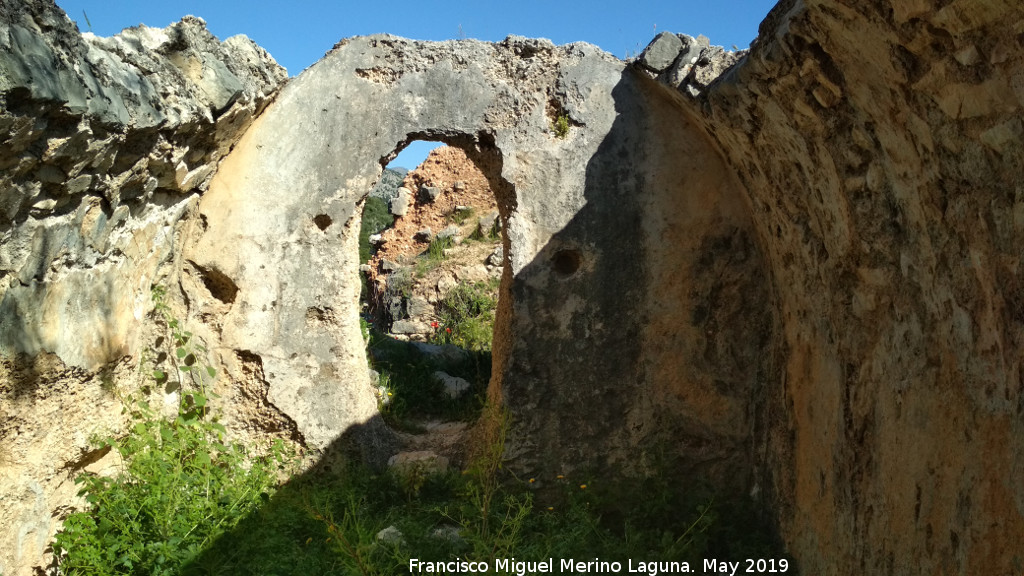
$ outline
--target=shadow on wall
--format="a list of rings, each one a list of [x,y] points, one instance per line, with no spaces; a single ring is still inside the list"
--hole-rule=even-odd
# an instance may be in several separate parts
[[[678,95],[627,68],[612,92],[617,112],[612,129],[587,164],[583,206],[512,281],[512,347],[502,395],[513,418],[510,449],[516,470],[528,476],[551,477],[577,470],[600,474],[641,476],[664,472],[693,480],[703,478],[745,493],[766,482],[755,439],[765,395],[780,386],[771,342],[774,323],[768,270],[757,241],[741,185],[702,131],[690,120]]]

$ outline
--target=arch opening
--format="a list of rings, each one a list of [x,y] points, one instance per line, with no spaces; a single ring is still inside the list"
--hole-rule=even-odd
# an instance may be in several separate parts
[[[402,149],[424,143],[424,134],[413,134],[380,160],[384,171],[363,202],[359,252],[361,281],[360,315],[367,343],[367,357],[382,419],[394,430],[413,433],[412,446],[427,444],[445,452],[442,456],[458,461],[465,458],[458,438],[480,415],[502,362],[500,336],[507,333],[507,299],[500,296],[510,280],[508,241],[504,225],[514,204],[511,185],[501,177],[501,153],[490,140],[459,135],[432,138],[441,144],[432,148],[420,164],[411,169],[399,165]]]

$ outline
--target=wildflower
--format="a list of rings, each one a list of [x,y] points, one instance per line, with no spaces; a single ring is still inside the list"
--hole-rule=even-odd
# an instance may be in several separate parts
[[[550,506],[548,507],[547,508],[548,511],[552,511],[555,509],[551,506]]]
[[[587,484],[581,484],[580,487],[581,490],[585,490],[587,488]]]
[[[561,480],[565,478],[564,475],[563,475],[560,474],[555,477],[560,480]]]
[[[535,483],[535,478],[530,478],[529,481],[530,484]]]
[[[450,327],[446,327],[446,332],[450,334],[451,333],[451,329]]]
[[[435,329],[436,329],[439,327],[439,323],[437,321],[433,321],[432,323],[431,321],[431,327]]]

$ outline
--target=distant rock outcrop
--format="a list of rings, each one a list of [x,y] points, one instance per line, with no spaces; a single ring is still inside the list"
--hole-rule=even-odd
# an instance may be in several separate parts
[[[387,168],[383,172],[379,180],[370,192],[370,196],[379,198],[389,203],[400,194],[398,190],[409,171],[404,168]]]

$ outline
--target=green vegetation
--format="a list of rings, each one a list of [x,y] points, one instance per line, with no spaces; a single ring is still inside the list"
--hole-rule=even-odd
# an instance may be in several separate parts
[[[412,271],[408,268],[400,268],[387,276],[386,292],[388,296],[399,296],[406,298],[411,296],[415,281]]]
[[[278,441],[266,457],[257,458],[242,444],[226,442],[224,427],[182,406],[174,420],[164,419],[142,399],[128,403],[134,421],[130,433],[122,439],[105,439],[104,444],[119,453],[126,463],[122,472],[112,478],[83,474],[76,478],[90,508],[70,515],[55,538],[54,546],[62,574],[90,576],[113,574],[178,575],[180,568],[200,554],[272,495],[279,471],[289,462],[288,450]],[[205,400],[199,393],[191,395],[199,408]]]
[[[556,137],[563,140],[568,134],[570,128],[568,115],[564,114],[557,115],[557,117],[552,124],[552,129]]]
[[[468,220],[475,215],[475,211],[473,207],[470,206],[463,209],[455,209],[446,216],[446,221],[459,225],[463,224]]]
[[[394,217],[390,212],[387,202],[380,198],[371,196],[366,198],[363,208],[361,225],[359,237],[359,258],[361,263],[366,263],[372,255],[372,247],[369,242],[369,236],[379,233],[393,225]]]
[[[439,344],[453,344],[465,350],[490,352],[492,346],[494,321],[497,304],[496,293],[500,279],[492,279],[474,284],[461,284],[447,294],[437,307],[441,320],[432,342]]]
[[[167,354],[154,350],[152,380],[181,392],[176,414],[165,419],[141,395],[125,402],[133,421],[127,437],[105,439],[102,445],[118,452],[126,464],[113,479],[83,473],[78,479],[89,508],[70,516],[53,544],[62,575],[334,575],[391,576],[409,572],[409,559],[485,561],[508,558],[533,561],[555,558],[689,561],[694,568],[705,557],[777,557],[780,549],[748,503],[715,498],[711,489],[683,489],[667,468],[646,478],[612,481],[591,473],[519,479],[504,467],[508,416],[482,400],[490,374],[490,328],[495,308],[495,282],[457,288],[443,301],[444,326],[438,325],[439,342],[462,344],[470,352],[443,359],[418,354],[411,345],[384,337],[364,321],[361,325],[374,365],[382,373],[381,386],[390,392],[382,415],[394,426],[411,428],[424,416],[478,420],[477,452],[464,469],[376,472],[348,459],[332,471],[313,470],[278,485],[278,478],[296,464],[294,453],[278,443],[260,453],[225,439],[226,431],[208,405],[210,380],[216,373],[205,364],[205,349],[172,317],[161,289],[154,289],[155,310],[170,335],[156,347],[170,346]],[[430,375],[437,368],[468,379],[473,389],[456,399],[448,398]],[[388,528],[391,538],[378,536]]]
[[[489,229],[485,231],[481,230],[479,227],[470,234],[467,239],[472,241],[493,243],[501,240],[500,226],[501,228],[500,218],[495,218]]]
[[[131,418],[130,432],[122,438],[107,438],[97,443],[101,449],[117,451],[124,463],[121,472],[112,478],[83,473],[76,479],[89,509],[71,514],[55,538],[54,547],[62,575],[144,574],[167,575],[176,574],[271,495],[278,476],[292,457],[279,441],[262,457],[257,457],[245,446],[225,440],[226,431],[207,406],[212,395],[207,388],[216,372],[204,363],[205,349],[171,316],[162,287],[154,287],[152,295],[157,313],[171,336],[158,341],[151,378],[166,391],[176,391],[179,398],[176,414],[167,419],[146,401],[148,389],[124,401]],[[165,341],[171,346],[170,355],[158,350]]]
[[[687,493],[672,485],[667,492],[653,493],[646,490],[662,485],[641,480],[630,486],[604,485],[600,479],[569,477],[517,479],[506,474],[503,465],[502,435],[499,429],[492,444],[462,472],[455,470],[417,475],[378,473],[353,465],[340,474],[310,473],[285,485],[273,499],[218,542],[185,574],[271,574],[392,576],[409,572],[409,558],[434,561],[487,561],[493,570],[495,559],[511,558],[532,561],[567,558],[599,558],[625,563],[627,559],[689,561],[695,568],[704,556],[740,554],[737,544],[751,538],[745,525],[738,524],[734,534],[720,530],[728,509],[702,495]],[[778,548],[755,548],[768,557],[778,557]],[[377,538],[380,531],[391,528],[392,539]],[[735,534],[740,540],[726,540]]]
[[[380,407],[382,415],[391,426],[404,430],[417,431],[417,421],[429,418],[471,421],[479,416],[491,374],[491,352],[496,306],[496,292],[500,279],[469,285],[460,285],[447,294],[437,307],[441,321],[433,323],[434,335],[430,342],[439,345],[452,345],[462,350],[457,355],[432,359],[422,354],[412,345],[392,339],[381,333],[370,331],[369,346],[372,367],[381,374],[382,403]],[[466,379],[471,389],[455,398],[445,396],[443,384],[434,377],[436,371],[443,371],[452,376]]]
[[[431,271],[437,268],[446,259],[445,250],[454,247],[454,238],[449,236],[445,237],[435,236],[431,241],[425,251],[417,257],[415,275],[418,278],[422,278]]]
[[[473,421],[479,416],[491,374],[491,354],[489,349],[472,351],[447,357],[434,358],[424,355],[409,343],[398,341],[378,332],[372,331],[369,349],[372,367],[380,373],[381,381],[378,387],[383,393],[380,409],[382,417],[394,428],[414,432],[419,431],[418,422],[433,418],[448,420]],[[448,397],[444,392],[444,385],[433,376],[436,371],[443,371],[452,376],[465,379],[470,385],[469,390],[455,398]]]

